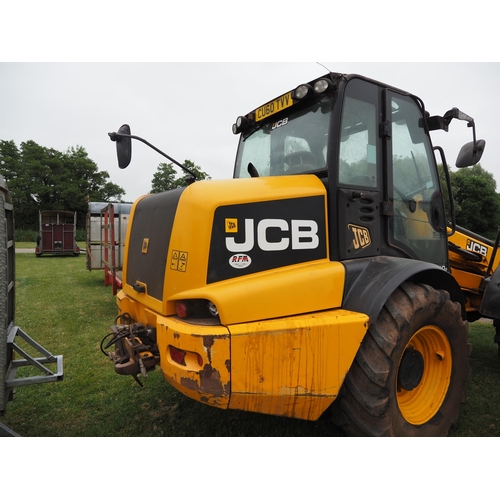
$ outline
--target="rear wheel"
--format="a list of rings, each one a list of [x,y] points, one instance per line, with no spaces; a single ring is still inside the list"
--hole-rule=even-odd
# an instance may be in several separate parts
[[[493,325],[495,329],[494,342],[497,344],[498,348],[498,354],[500,357],[500,320],[496,319],[493,321]]]
[[[373,436],[445,436],[458,418],[460,405],[465,399],[465,388],[469,372],[468,360],[471,348],[467,340],[468,324],[462,320],[460,305],[451,301],[448,292],[425,285],[404,283],[390,297],[376,321],[370,328],[365,337],[334,405],[334,421],[350,435]]]

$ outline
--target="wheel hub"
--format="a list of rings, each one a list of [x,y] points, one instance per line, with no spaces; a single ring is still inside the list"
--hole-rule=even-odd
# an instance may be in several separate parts
[[[422,379],[424,371],[424,359],[421,353],[412,346],[409,346],[404,353],[402,357],[398,374],[398,386],[402,389],[409,391],[413,390],[414,388],[418,386]]]

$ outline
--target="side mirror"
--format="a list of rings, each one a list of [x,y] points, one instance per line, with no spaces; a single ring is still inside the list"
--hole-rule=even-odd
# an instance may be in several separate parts
[[[462,147],[458,155],[456,162],[456,167],[461,168],[468,167],[474,165],[479,162],[481,158],[484,151],[485,145],[485,140],[476,140],[478,141],[473,141],[466,144]]]
[[[131,139],[135,139],[140,141],[147,145],[154,150],[182,169],[191,176],[187,180],[188,184],[198,180],[196,172],[188,168],[163,152],[147,141],[140,137],[131,135],[131,130],[129,125],[123,124],[117,132],[112,132],[108,133],[110,140],[116,142],[117,155],[119,166],[122,169],[127,167],[130,163],[132,154],[131,147]]]
[[[116,142],[116,146],[119,168],[123,169],[127,167],[130,163],[132,154],[131,141],[131,130],[129,124],[125,124],[120,127],[117,133],[109,133],[110,139]]]

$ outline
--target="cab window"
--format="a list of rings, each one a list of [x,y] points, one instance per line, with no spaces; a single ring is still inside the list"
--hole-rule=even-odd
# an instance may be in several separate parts
[[[444,211],[441,200],[439,183],[434,165],[434,157],[429,139],[422,126],[421,111],[411,98],[390,93],[390,101],[392,158],[392,181],[393,227],[392,235],[398,244],[415,258],[436,263],[442,266],[446,266],[446,243],[442,220]]]
[[[347,87],[342,116],[340,138],[339,173],[339,183],[367,187],[377,187],[377,132],[376,95],[366,83],[355,79]]]
[[[290,175],[317,172],[326,169],[326,160],[332,102],[332,98],[328,96],[317,102],[313,102],[308,106],[295,111],[290,109],[287,114],[281,113],[276,119],[272,117],[253,132],[245,137],[241,137],[238,152],[235,169],[235,177],[250,177],[249,164],[254,167],[259,176],[269,176]]]

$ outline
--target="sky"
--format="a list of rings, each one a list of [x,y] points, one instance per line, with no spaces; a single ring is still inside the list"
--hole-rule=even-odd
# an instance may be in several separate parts
[[[494,175],[500,191],[500,145],[497,118],[500,114],[500,100],[496,98],[500,83],[500,62],[466,63],[456,62],[444,63],[346,62],[312,61],[308,62],[142,62],[0,62],[0,140],[12,140],[19,146],[23,141],[32,140],[45,147],[66,151],[69,147],[82,146],[101,171],[107,171],[111,180],[126,190],[125,201],[132,201],[150,191],[152,178],[160,162],[168,161],[139,141],[132,141],[132,163],[125,170],[118,169],[115,144],[107,136],[125,123],[130,125],[132,134],[140,136],[178,161],[191,160],[213,179],[232,178],[238,139],[230,129],[236,118],[303,83],[327,73],[325,67],[334,72],[361,74],[410,92],[420,97],[431,114],[443,114],[453,107],[457,107],[475,119],[477,137],[487,141],[481,165]],[[445,150],[448,163],[453,166],[461,145],[472,140],[472,131],[465,122],[453,120],[449,132],[437,131],[432,134],[434,145],[441,145]]]

